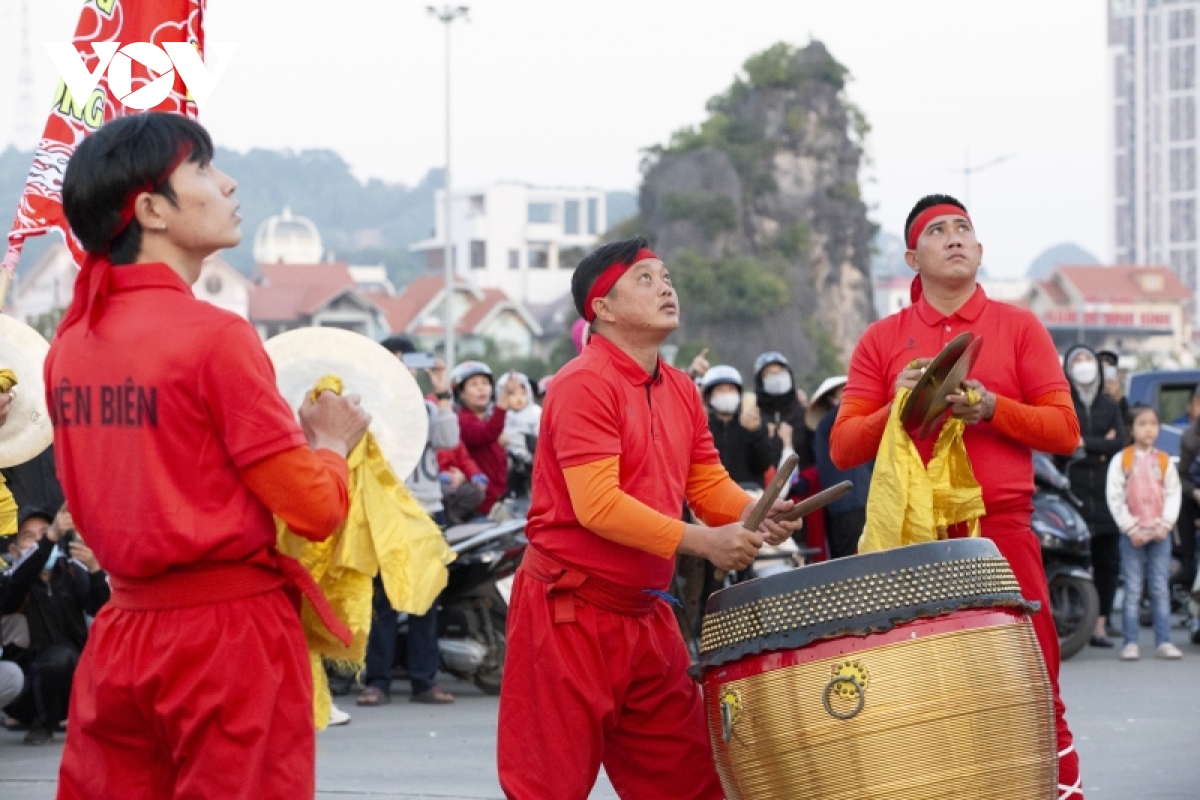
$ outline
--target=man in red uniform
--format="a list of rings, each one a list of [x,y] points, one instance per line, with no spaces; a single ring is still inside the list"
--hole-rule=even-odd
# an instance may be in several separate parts
[[[1031,529],[1033,483],[1031,449],[1069,455],[1079,443],[1079,426],[1066,380],[1049,334],[1033,314],[1008,304],[989,300],[975,281],[983,251],[964,206],[949,196],[933,194],[917,203],[906,221],[907,263],[915,272],[912,306],[871,325],[854,350],[839,415],[832,432],[831,455],[838,468],[847,469],[875,458],[886,424],[897,387],[914,387],[923,367],[951,340],[967,330],[983,337],[982,349],[967,385],[982,394],[982,401],[970,406],[965,393],[950,396],[952,413],[968,422],[963,441],[983,494],[986,514],[981,521],[981,534],[992,539],[1009,562],[1026,598],[1042,603],[1032,620],[1054,691],[1058,745],[1060,797],[1082,798],[1078,762],[1058,688],[1059,650],[1037,538]],[[937,437],[933,436],[914,442],[927,464]]]
[[[276,554],[273,512],[300,534],[320,540],[338,527],[348,511],[346,455],[370,422],[355,400],[327,393],[300,408],[300,426],[276,388],[273,369],[253,328],[243,319],[196,299],[190,291],[205,257],[240,240],[234,181],[212,166],[213,143],[199,124],[179,115],[148,113],[111,121],[79,145],[63,178],[64,213],[89,255],[76,281],[75,296],[45,361],[47,396],[54,424],[58,469],[74,519],[111,579],[112,599],[96,619],[75,676],[58,791],[59,798],[192,798],[282,800],[313,796],[315,748],[310,664],[297,611],[299,587],[321,613],[329,609],[299,563]]]
[[[576,309],[593,327],[583,353],[557,374],[544,406],[527,532],[530,544],[514,584],[508,624],[507,656],[500,705],[498,755],[501,786],[510,799],[582,800],[588,796],[602,764],[621,797],[707,800],[723,797],[708,742],[699,689],[686,673],[690,659],[665,595],[677,551],[700,556],[727,570],[749,565],[764,541],[779,543],[800,525],[766,523],[756,532],[741,527],[755,504],[720,465],[700,399],[691,378],[659,360],[658,346],[679,324],[679,303],[666,268],[641,238],[602,246],[582,261],[571,280]],[[685,500],[710,527],[685,524],[678,519]]]

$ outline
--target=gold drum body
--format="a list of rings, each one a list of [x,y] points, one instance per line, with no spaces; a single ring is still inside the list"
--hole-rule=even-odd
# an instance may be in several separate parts
[[[705,622],[701,659],[706,715],[718,772],[730,800],[775,798],[825,800],[1054,800],[1057,768],[1052,692],[1024,601],[1009,568],[991,541],[971,539],[930,543],[825,563],[738,585],[713,595]]]

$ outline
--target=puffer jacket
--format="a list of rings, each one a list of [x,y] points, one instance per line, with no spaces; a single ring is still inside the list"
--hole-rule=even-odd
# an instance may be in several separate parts
[[[1093,536],[1119,535],[1119,530],[1108,507],[1106,496],[1107,474],[1110,462],[1128,443],[1126,426],[1118,403],[1100,387],[1090,404],[1085,403],[1075,382],[1070,376],[1069,363],[1076,353],[1084,350],[1095,357],[1095,352],[1089,347],[1077,345],[1068,349],[1064,356],[1063,367],[1067,374],[1084,444],[1081,460],[1075,460],[1068,466],[1068,459],[1058,458],[1060,468],[1067,468],[1073,494],[1084,504],[1080,510]]]

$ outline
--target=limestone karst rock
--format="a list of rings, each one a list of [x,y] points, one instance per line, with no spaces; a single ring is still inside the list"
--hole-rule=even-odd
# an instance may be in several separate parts
[[[873,317],[870,276],[870,245],[874,230],[858,188],[866,121],[845,96],[846,70],[816,40],[801,49],[780,43],[746,61],[745,71],[726,92],[709,101],[709,118],[698,127],[677,132],[667,146],[648,148],[640,197],[641,216],[621,227],[623,232],[644,231],[672,268],[682,297],[684,326],[676,339],[717,346],[721,359],[747,371],[758,352],[776,348],[791,358],[797,374],[813,382],[846,364],[855,343]]]

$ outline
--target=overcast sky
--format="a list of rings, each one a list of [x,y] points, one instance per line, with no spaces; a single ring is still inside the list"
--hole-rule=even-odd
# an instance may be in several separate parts
[[[476,0],[471,2],[471,21],[452,29],[454,182],[460,186],[498,179],[637,190],[639,149],[665,141],[674,129],[703,120],[705,100],[726,88],[746,58],[780,40],[799,45],[820,38],[854,76],[847,92],[872,124],[862,181],[874,221],[897,233],[911,204],[925,192],[948,191],[968,203],[985,249],[985,264],[994,274],[1020,274],[1045,247],[1072,240],[1106,260],[1111,256],[1105,204],[1108,184],[1104,1],[1098,0]],[[208,39],[239,44],[202,117],[219,144],[234,148],[332,148],[341,154],[360,176],[412,183],[444,159],[444,30],[422,3],[411,0],[208,0]],[[71,39],[81,0],[29,0],[36,97],[49,99],[58,80],[41,42]],[[12,140],[19,29],[18,0],[0,0],[0,148]],[[974,175],[966,198],[962,168],[968,152],[976,165],[1013,153],[1012,159]],[[0,205],[15,209],[16,198],[0,198]]]

